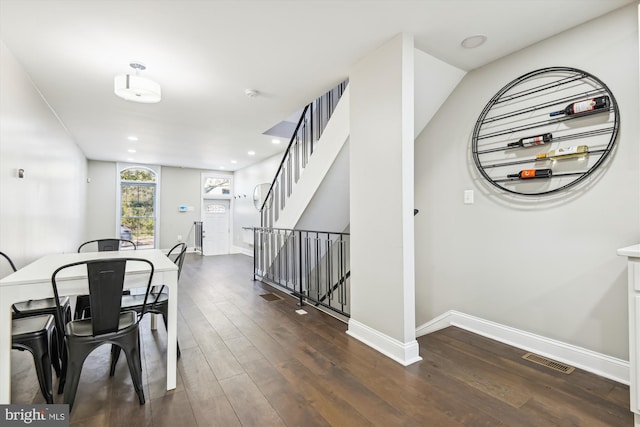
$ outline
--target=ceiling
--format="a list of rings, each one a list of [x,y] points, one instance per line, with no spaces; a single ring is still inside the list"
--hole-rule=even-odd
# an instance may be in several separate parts
[[[244,0],[226,1],[204,0],[107,0],[0,0],[0,38],[15,56],[88,159],[130,162],[231,171],[243,168],[284,150],[287,140],[276,146],[264,132],[290,117],[303,106],[349,76],[349,69],[362,57],[401,31],[414,35],[415,47],[460,69],[471,70],[636,0],[313,0]],[[118,98],[113,93],[113,76],[131,71],[129,63],[138,62],[148,67],[141,75],[161,83],[163,99],[159,104],[138,104]],[[459,45],[466,36],[484,34],[489,40],[477,49],[465,49]],[[245,88],[258,91],[256,98],[245,97]],[[128,136],[138,136],[138,141],[127,140]]]

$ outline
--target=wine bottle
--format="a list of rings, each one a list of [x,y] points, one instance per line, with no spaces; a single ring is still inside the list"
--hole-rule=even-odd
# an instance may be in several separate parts
[[[573,115],[598,110],[607,111],[610,106],[610,100],[608,96],[602,96],[593,98],[572,103],[567,106],[562,110],[551,112],[550,115],[551,117],[559,115]]]
[[[578,157],[586,156],[589,151],[589,147],[586,145],[581,145],[577,146],[563,148],[559,148],[555,150],[551,150],[550,152],[537,155],[535,160],[554,159],[564,159]]]
[[[552,138],[552,133],[545,133],[537,136],[521,138],[521,139],[515,142],[508,143],[507,147],[522,147],[529,146],[542,145],[546,143],[551,142]]]
[[[528,169],[526,170],[522,170],[516,174],[508,174],[507,177],[510,178],[528,179],[537,178],[550,178],[552,175],[552,169]]]

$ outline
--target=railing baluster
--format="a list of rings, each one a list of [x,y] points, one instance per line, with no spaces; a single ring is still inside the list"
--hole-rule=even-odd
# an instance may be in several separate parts
[[[343,281],[345,271],[344,270],[343,247],[343,241],[341,235],[338,244],[338,276],[340,283],[338,291],[338,301],[341,306],[345,306],[345,300],[343,296],[344,289],[346,288],[346,280]]]
[[[297,255],[299,263],[298,264],[299,291],[299,305],[302,306],[304,305],[304,301],[303,268],[302,247],[303,241],[302,236],[302,232],[298,230],[297,234],[298,238],[298,248]]]
[[[288,156],[287,161],[287,197],[290,197],[292,192],[292,176],[291,169],[292,165],[291,160],[291,156]]]
[[[299,179],[301,170],[300,167],[300,153],[299,136],[300,135],[296,134],[295,139],[294,161],[295,167],[295,174],[294,178],[295,183],[297,183]]]
[[[325,258],[327,260],[326,265],[326,272],[325,287],[326,291],[325,293],[328,297],[329,303],[330,305],[333,297],[332,292],[332,286],[333,282],[332,281],[333,277],[332,270],[332,244],[329,233],[327,233],[326,247],[326,251]]]

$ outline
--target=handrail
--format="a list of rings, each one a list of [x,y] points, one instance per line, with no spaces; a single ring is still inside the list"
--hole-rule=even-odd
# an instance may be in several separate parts
[[[309,104],[304,107],[297,125],[295,129],[285,152],[270,187],[268,192],[264,199],[263,205],[261,206],[260,211],[264,208],[271,194],[273,189],[282,169],[288,154],[295,140],[295,138],[302,123],[308,109],[311,104]]]
[[[348,236],[351,234],[347,232],[336,232],[323,230],[319,230],[293,229],[283,228],[271,227],[242,227],[243,229],[250,230],[262,230],[269,231],[267,230],[282,231],[296,231],[310,233],[316,233],[323,234],[330,233],[328,234]]]

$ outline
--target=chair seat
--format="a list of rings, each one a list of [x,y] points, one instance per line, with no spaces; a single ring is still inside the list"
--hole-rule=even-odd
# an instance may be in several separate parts
[[[40,315],[36,316],[33,316],[22,318],[12,320],[12,337],[14,341],[20,341],[27,337],[32,338],[41,335],[47,334],[47,331],[53,327],[54,323],[54,317],[51,315]]]
[[[92,337],[93,335],[92,322],[90,317],[85,319],[74,320],[66,324],[66,329],[67,335],[75,337]],[[122,331],[137,324],[137,315],[135,311],[124,311],[120,313],[118,332]]]
[[[145,294],[138,294],[136,295],[123,295],[122,299],[121,304],[122,309],[141,309],[144,302]],[[156,294],[158,293],[150,293],[147,299],[147,309],[153,310],[155,305],[168,302],[168,294],[164,293]]]
[[[56,311],[56,306],[54,298],[44,298],[46,299],[41,299],[24,301],[16,303],[13,306],[14,310],[19,314],[24,312],[28,312],[32,313],[37,312],[41,312],[44,314],[52,314]],[[69,304],[69,297],[60,297],[60,302],[61,306],[65,306]]]

